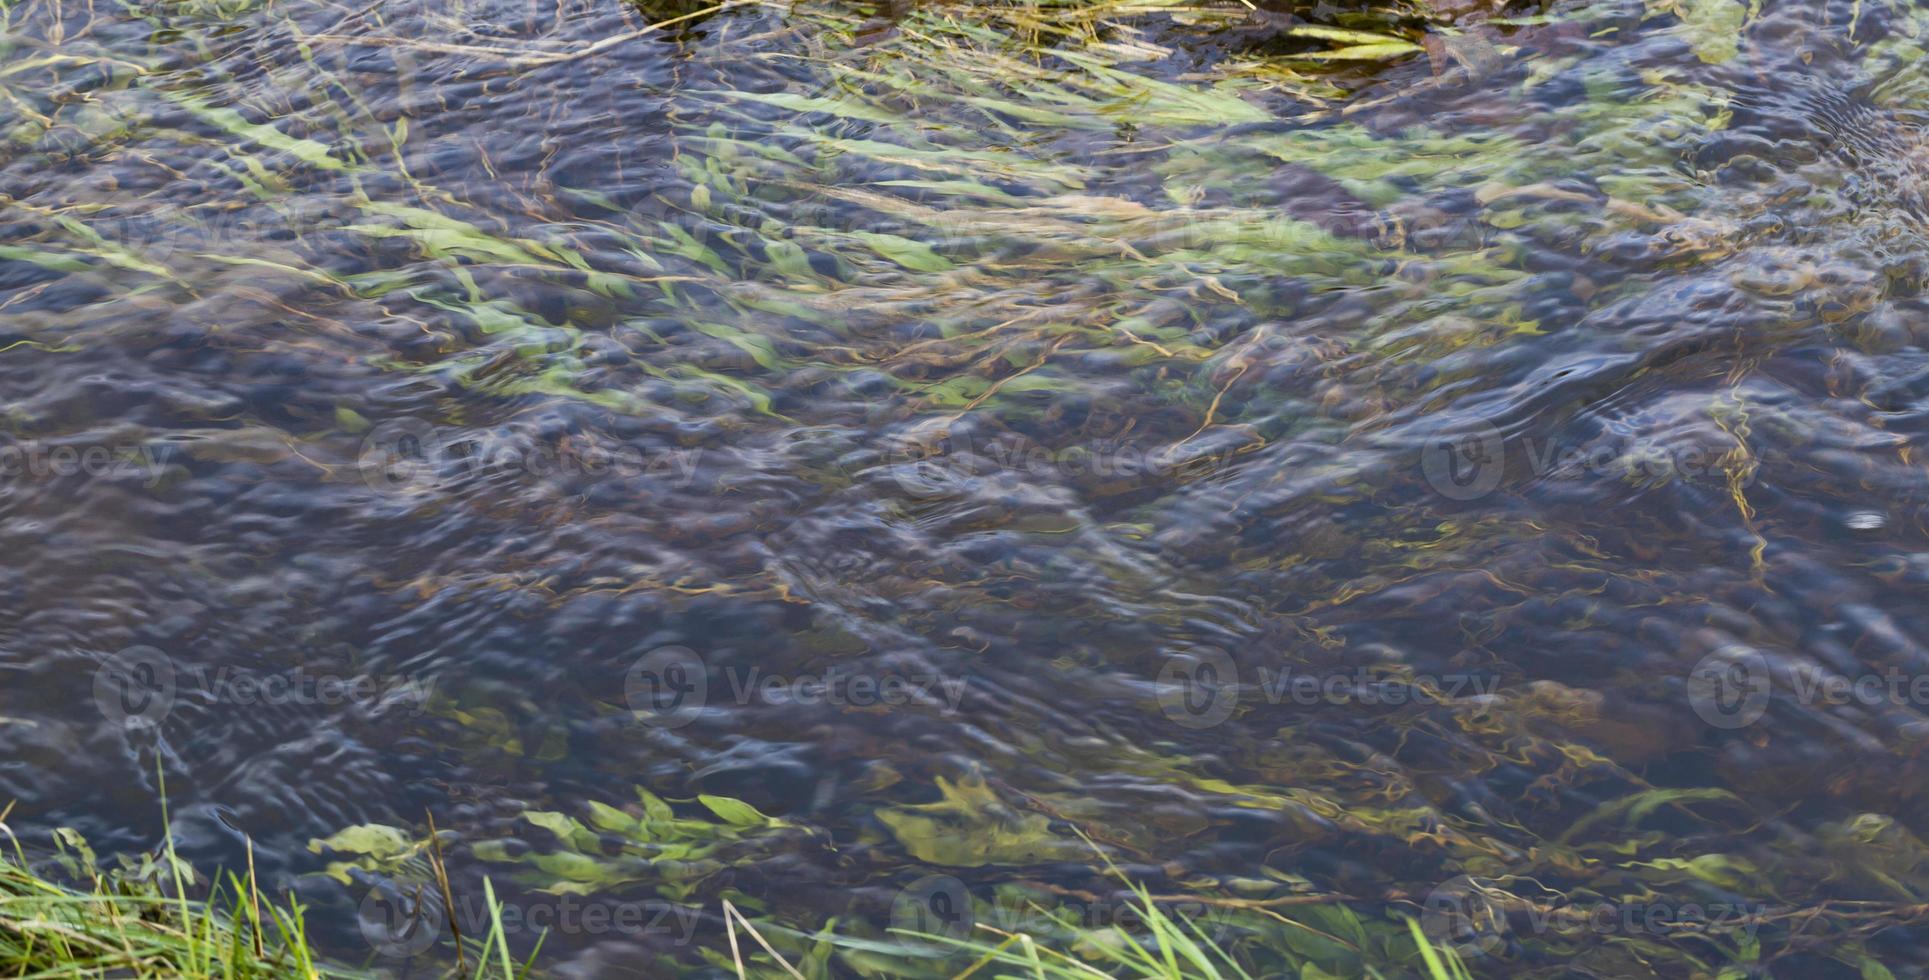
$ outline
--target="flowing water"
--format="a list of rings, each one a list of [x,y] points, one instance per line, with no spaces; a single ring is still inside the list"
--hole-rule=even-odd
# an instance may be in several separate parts
[[[68,826],[105,856],[157,847],[163,786],[179,851],[201,870],[244,865],[306,902],[318,941],[341,961],[425,976],[451,960],[428,860],[431,813],[469,934],[486,878],[507,905],[514,948],[564,976],[729,974],[724,899],[810,976],[955,974],[937,946],[885,947],[891,925],[954,935],[973,921],[1058,938],[1131,927],[1126,890],[1094,850],[1277,976],[1417,970],[1404,916],[1487,975],[1880,977],[1924,970],[1929,531],[1922,435],[1929,423],[1929,304],[1923,297],[1927,12],[1909,4],[1724,0],[1309,11],[1113,6],[629,6],[619,3],[8,0],[0,40],[0,548],[0,798],[30,845]]]

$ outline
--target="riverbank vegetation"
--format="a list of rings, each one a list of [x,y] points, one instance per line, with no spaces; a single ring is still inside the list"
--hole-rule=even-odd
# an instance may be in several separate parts
[[[5,813],[0,813],[0,827],[12,852],[0,854],[0,972],[12,977],[79,978],[108,976],[146,978],[223,978],[229,980],[278,977],[351,978],[357,974],[324,965],[309,943],[302,907],[263,896],[252,869],[244,875],[228,875],[224,881],[205,881],[175,855],[172,847],[103,869],[85,839],[68,829],[55,833],[56,852],[36,862],[5,827]]]
[[[12,852],[0,856],[0,971],[11,977],[65,980],[110,976],[157,980],[368,980],[391,971],[341,966],[318,954],[308,936],[304,908],[291,897],[264,896],[252,872],[206,880],[177,858],[171,847],[103,869],[85,840],[69,830],[57,834],[58,849],[42,861],[31,862],[0,816]],[[1133,886],[1132,928],[1089,928],[1034,909],[1064,944],[1029,931],[1008,931],[986,923],[979,935],[955,937],[900,931],[889,939],[866,941],[826,934],[813,937],[818,952],[838,946],[868,975],[983,976],[1017,976],[1039,980],[1083,980],[1108,977],[1129,980],[1246,980],[1275,974],[1222,946],[1198,920],[1165,910],[1143,886]],[[747,980],[750,976],[818,980],[829,975],[824,956],[784,956],[765,935],[786,932],[773,924],[760,929],[725,900],[727,947],[705,950],[705,958]],[[462,956],[454,952],[463,939],[447,934],[425,948],[422,959],[408,961],[414,973],[456,980],[542,976],[530,959],[512,960],[494,893],[489,894],[495,927],[479,942],[468,940]],[[1406,955],[1362,967],[1364,977],[1424,976],[1430,980],[1472,980],[1453,948],[1436,945],[1413,919],[1406,922],[1413,942]],[[934,972],[906,965],[950,963]]]

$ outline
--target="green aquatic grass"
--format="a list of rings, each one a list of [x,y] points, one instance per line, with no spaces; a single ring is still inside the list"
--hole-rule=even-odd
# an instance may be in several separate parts
[[[1145,885],[1131,880],[1106,858],[1106,871],[1127,884],[1133,897],[1128,906],[1136,925],[1129,929],[1116,924],[1096,929],[1035,908],[1053,929],[1052,937],[980,923],[975,929],[994,938],[944,936],[893,929],[901,938],[951,951],[970,962],[951,979],[960,980],[1002,965],[1036,980],[1088,980],[1097,976],[1129,980],[1244,980],[1283,975],[1314,979],[1352,974],[1372,978],[1420,975],[1429,980],[1473,980],[1462,958],[1449,946],[1438,944],[1410,916],[1403,919],[1404,926],[1382,930],[1391,941],[1379,947],[1377,955],[1360,959],[1344,974],[1329,972],[1288,946],[1227,948],[1193,915],[1167,908]]]
[[[1125,980],[1254,980],[1256,975],[1189,918],[1161,910],[1139,886],[1140,902],[1135,908],[1144,923],[1145,940],[1110,929],[1102,939],[1079,944],[1082,949],[1097,953],[1096,958],[1041,944],[1026,933],[1009,933],[1000,942],[964,941],[955,944],[974,959],[954,980],[961,980],[995,965],[1016,968],[1022,975],[1047,980],[1090,980],[1095,977]],[[1472,975],[1461,958],[1449,947],[1436,946],[1413,919],[1408,922],[1419,963],[1418,971],[1403,965],[1365,966],[1362,972],[1367,977],[1396,977],[1418,972],[1427,980],[1472,980]],[[913,934],[914,939],[943,941],[943,937]],[[1300,976],[1320,976],[1317,972],[1301,971]]]
[[[913,939],[951,943],[974,959],[958,977],[966,977],[993,965],[1013,967],[1042,980],[1071,980],[1075,978],[1110,977],[1150,980],[1252,980],[1253,975],[1194,922],[1182,916],[1165,913],[1153,902],[1142,886],[1135,886],[1139,899],[1136,909],[1143,923],[1144,939],[1137,938],[1119,929],[1108,930],[1101,939],[1079,943],[1086,956],[1042,944],[1029,934],[990,930],[1003,936],[1002,941],[950,940],[946,937],[909,933]]]

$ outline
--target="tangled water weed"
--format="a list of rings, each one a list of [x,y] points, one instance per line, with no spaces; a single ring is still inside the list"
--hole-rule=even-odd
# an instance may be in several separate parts
[[[0,540],[20,559],[0,584],[0,790],[24,835],[141,854],[163,766],[179,808],[170,842],[202,867],[260,862],[249,888],[301,897],[267,967],[251,902],[223,919],[176,888],[161,939],[129,933],[165,901],[7,879],[0,950],[25,972],[415,971],[844,976],[1866,976],[1920,973],[1928,870],[1920,812],[1923,557],[1922,12],[1875,0],[1307,5],[1031,0],[960,4],[384,4],[3,0],[0,25]],[[30,941],[47,903],[92,914]]]

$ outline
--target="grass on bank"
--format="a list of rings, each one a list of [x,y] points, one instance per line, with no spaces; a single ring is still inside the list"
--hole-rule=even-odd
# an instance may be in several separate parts
[[[144,980],[286,978],[349,980],[371,974],[324,961],[310,944],[303,906],[290,895],[283,902],[261,893],[250,858],[247,873],[214,877],[202,890],[196,872],[176,855],[163,802],[164,846],[160,854],[122,860],[119,868],[102,869],[84,839],[69,829],[55,833],[58,855],[36,867],[6,823],[12,803],[0,811],[0,831],[11,845],[11,855],[0,850],[0,975],[18,978],[132,977]],[[491,928],[487,936],[462,940],[464,951],[445,976],[517,980],[530,974],[530,960],[517,965],[509,953],[499,902],[485,881]]]
[[[308,942],[302,907],[297,903],[278,904],[262,898],[253,873],[212,882],[204,897],[188,896],[196,873],[176,856],[170,840],[157,860],[152,854],[107,871],[97,866],[92,851],[78,835],[66,830],[55,836],[61,852],[55,862],[80,886],[62,883],[36,869],[4,821],[12,805],[0,812],[0,828],[12,846],[12,855],[0,854],[0,971],[15,977],[91,977],[95,976],[244,978],[297,976],[312,978],[353,976],[319,964]]]
[[[174,854],[170,833],[162,851],[103,871],[83,839],[69,830],[55,834],[59,852],[46,872],[36,868],[5,822],[12,805],[0,811],[0,827],[13,851],[0,854],[0,974],[24,978],[135,977],[239,980],[272,977],[345,980],[366,974],[327,963],[317,956],[308,939],[303,907],[291,896],[282,903],[261,894],[253,870],[211,882],[202,897],[190,897],[197,874]],[[998,942],[907,933],[907,939],[949,944],[973,959],[953,979],[1012,975],[1006,969],[1036,980],[1078,980],[1111,977],[1133,980],[1254,980],[1244,965],[1188,917],[1161,909],[1144,886],[1134,884],[1134,909],[1143,925],[1139,936],[1107,929],[1103,941],[1081,942],[1077,954],[1042,944],[1026,933],[991,930]],[[505,941],[499,902],[485,882],[492,923],[490,935],[463,943],[474,957],[462,956],[447,975],[516,978],[530,976],[532,959],[515,964]],[[1428,980],[1472,980],[1452,949],[1436,948],[1414,922],[1408,923]],[[736,924],[791,977],[803,977],[726,901],[733,961],[740,979],[747,977]],[[88,883],[85,888],[55,880],[55,875]]]

